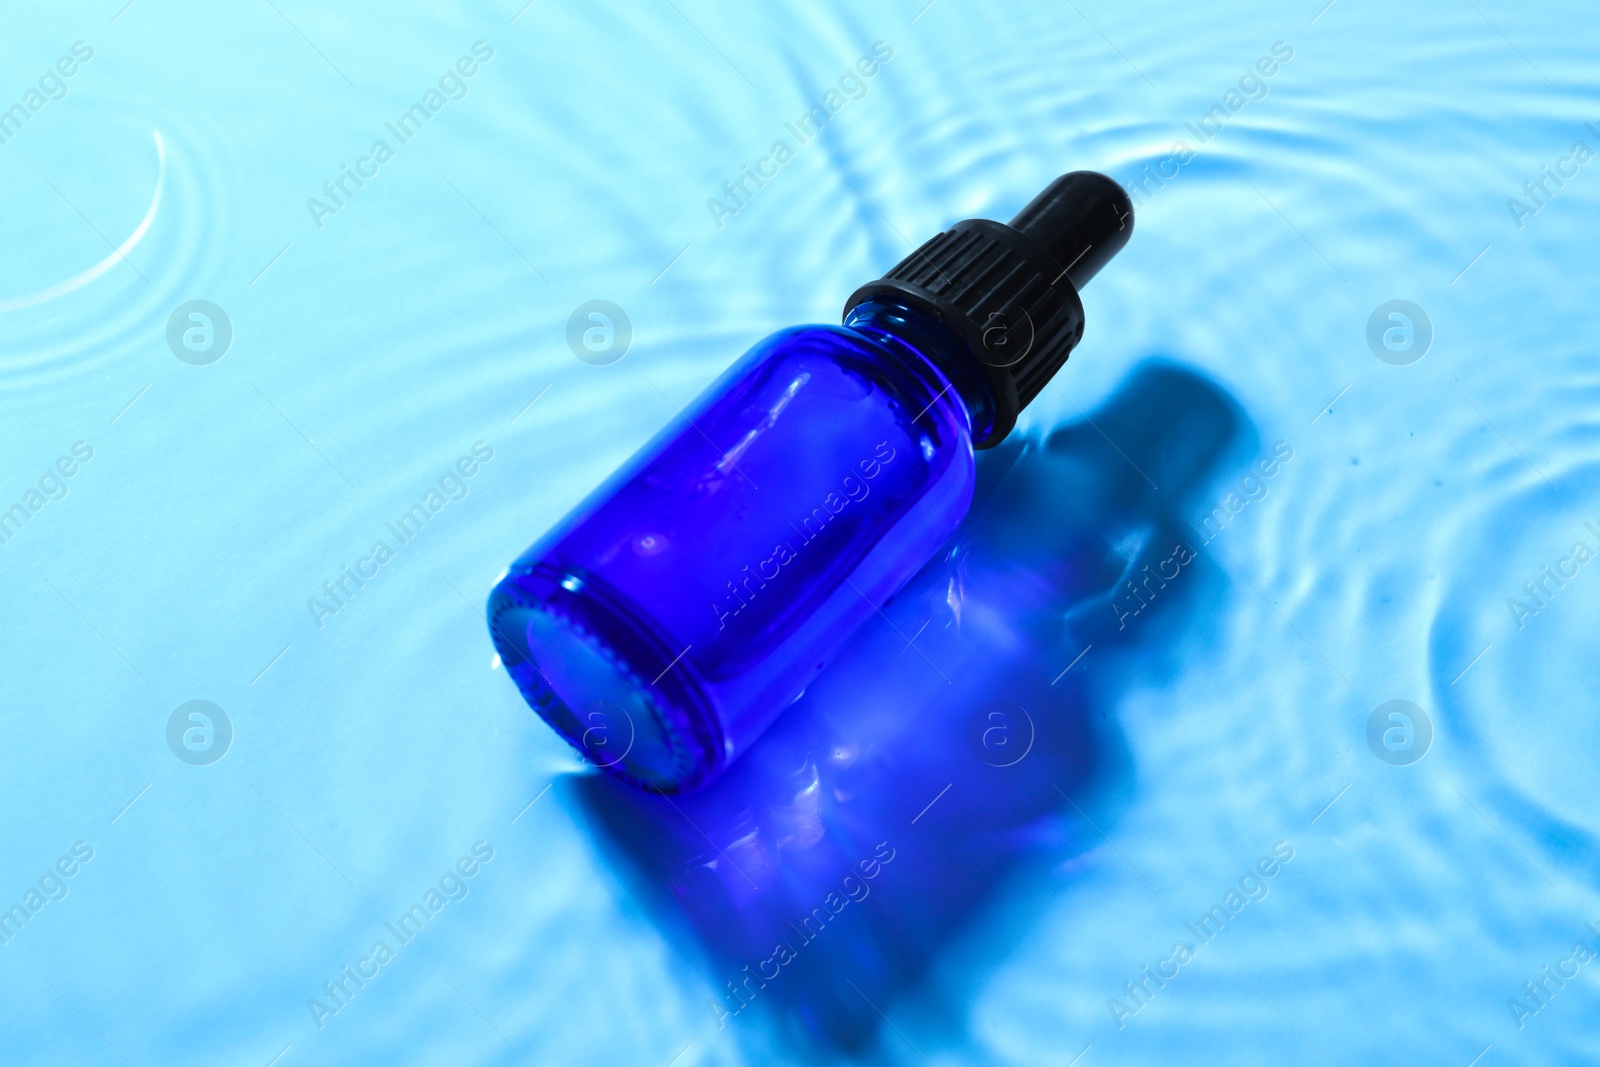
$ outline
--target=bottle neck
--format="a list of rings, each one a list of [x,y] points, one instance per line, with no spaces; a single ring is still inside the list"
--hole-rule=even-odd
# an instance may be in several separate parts
[[[844,318],[844,325],[870,337],[889,348],[913,366],[926,365],[937,373],[936,391],[945,389],[959,397],[968,414],[973,440],[984,441],[995,428],[996,405],[992,389],[982,367],[955,333],[947,328],[933,315],[890,299],[876,297],[855,305]]]

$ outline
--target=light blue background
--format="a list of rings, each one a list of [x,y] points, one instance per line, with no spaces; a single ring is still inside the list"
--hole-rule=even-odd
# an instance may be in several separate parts
[[[1576,2],[1135,3],[611,4],[353,5],[101,1],[12,7],[0,47],[0,106],[11,106],[79,39],[95,54],[0,152],[0,506],[10,507],[78,440],[95,454],[1,551],[0,905],[10,905],[79,840],[95,855],[0,953],[0,1060],[8,1064],[659,1064],[728,1064],[793,1056],[705,1010],[718,984],[649,919],[555,782],[580,766],[494,667],[480,606],[499,570],[760,336],[792,323],[835,320],[846,295],[953,220],[1009,216],[1059,172],[1093,167],[1128,182],[1163,157],[1277,40],[1295,56],[1139,213],[1134,242],[1086,291],[1087,338],[1021,426],[1033,434],[1091,411],[1142,358],[1158,353],[1213,377],[1293,460],[1207,550],[1227,579],[1171,633],[1162,670],[1105,678],[1129,755],[1128,799],[1106,841],[1015,901],[1027,925],[977,971],[929,978],[893,1005],[872,1059],[898,1063],[1323,1063],[1551,1064],[1600,1056],[1595,964],[1519,1027],[1506,1002],[1600,923],[1595,630],[1600,584],[1591,564],[1521,625],[1507,603],[1600,521],[1593,274],[1600,162],[1590,162],[1519,228],[1506,203],[1581,140],[1600,150],[1596,11]],[[1277,840],[1297,850],[1264,900],[1121,1030],[1106,1004]],[[321,1030],[305,1004],[479,840],[495,849],[470,888]],[[495,450],[469,487],[320,630],[305,605],[478,440]],[[480,39],[494,59],[337,214],[315,225],[306,203]],[[895,57],[743,210],[717,227],[706,205],[879,40]],[[1381,764],[1364,739],[1368,714],[1389,699],[1414,700],[1433,719],[1433,749],[1410,768]],[[624,306],[635,330],[627,358],[604,368],[579,362],[565,344],[567,315],[596,297]],[[232,319],[232,348],[210,367],[180,362],[164,340],[168,314],[189,299],[214,300]],[[236,733],[223,761],[193,768],[167,749],[167,716],[193,698],[224,707]],[[1420,363],[1391,367],[1366,346],[1367,316],[1395,297],[1421,304],[1436,334]],[[17,307],[116,256],[99,277],[56,297]]]

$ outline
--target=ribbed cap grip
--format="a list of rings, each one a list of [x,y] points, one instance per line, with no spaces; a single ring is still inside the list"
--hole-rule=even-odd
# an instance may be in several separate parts
[[[974,447],[997,445],[1014,427],[1019,412],[1040,393],[1066,360],[1084,332],[1084,314],[1078,288],[1126,242],[1132,227],[1131,207],[1122,188],[1109,178],[1086,171],[1060,177],[1008,225],[988,220],[964,220],[930,240],[878,280],[861,287],[846,301],[845,314],[868,299],[883,298],[900,301],[933,313],[957,334],[984,368],[996,400],[994,430]],[[1052,246],[1046,247],[1031,234],[1035,232]]]

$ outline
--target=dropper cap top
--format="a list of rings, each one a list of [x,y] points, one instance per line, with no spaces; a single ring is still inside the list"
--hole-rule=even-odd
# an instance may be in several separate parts
[[[1061,176],[1044,189],[1011,220],[1009,225],[1035,242],[1066,269],[1068,278],[1079,292],[1126,244],[1132,233],[1132,204],[1125,190],[1111,178],[1093,171],[1078,171]]]
[[[1021,410],[1042,391],[1084,334],[1084,315],[1079,291],[1129,241],[1133,226],[1133,207],[1125,190],[1114,180],[1098,172],[1076,171],[1057,178],[1007,224],[981,219],[962,220],[933,238],[878,280],[860,287],[846,302],[845,314],[869,299],[897,301],[932,314],[962,339],[970,356],[981,364],[995,398],[996,414],[992,431],[973,445],[979,449],[996,445],[1011,431]]]

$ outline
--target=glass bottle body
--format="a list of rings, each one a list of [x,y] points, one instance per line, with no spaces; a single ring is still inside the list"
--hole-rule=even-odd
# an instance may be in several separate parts
[[[844,327],[809,326],[778,332],[755,346],[596,491],[517,560],[490,596],[489,622],[501,660],[531,706],[591,761],[641,786],[667,792],[690,789],[710,779],[795,701],[849,637],[934,554],[959,523],[971,501],[974,467],[972,440],[986,432],[994,411],[987,385],[951,332],[930,317],[897,304],[870,302],[855,309]]]

